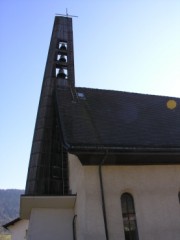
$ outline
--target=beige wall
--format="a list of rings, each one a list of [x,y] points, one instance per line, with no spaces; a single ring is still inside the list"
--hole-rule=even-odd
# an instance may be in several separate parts
[[[180,236],[180,206],[178,198],[178,191],[180,191],[180,165],[164,165],[158,166],[153,165],[149,166],[103,166],[102,168],[104,188],[107,216],[108,228],[110,240],[124,239],[124,235],[120,199],[121,193],[128,192],[132,194],[134,198],[136,213],[139,236],[139,240],[179,240]],[[78,158],[73,155],[69,155],[70,187],[73,193],[77,193],[77,197],[75,209],[77,216],[77,232],[78,240],[86,239],[87,240],[93,239],[104,240],[105,238],[104,227],[102,213],[99,179],[98,170],[98,166],[82,166]]]
[[[8,228],[10,231],[12,235],[11,240],[22,240],[26,239],[26,234],[28,229],[28,225],[29,221],[27,220],[23,220],[25,219],[21,220],[17,222],[13,225],[9,226]]]
[[[33,208],[31,212],[28,234],[28,240],[41,240],[39,239],[47,240],[51,240],[49,239],[56,240],[63,239],[68,240],[72,240],[73,238],[72,225],[73,215],[74,217],[73,209],[68,209],[38,208]]]

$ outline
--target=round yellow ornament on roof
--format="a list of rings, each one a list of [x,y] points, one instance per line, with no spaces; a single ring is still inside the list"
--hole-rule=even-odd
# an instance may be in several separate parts
[[[177,104],[177,102],[175,100],[171,99],[169,100],[168,100],[166,104],[168,109],[172,110],[176,108]]]

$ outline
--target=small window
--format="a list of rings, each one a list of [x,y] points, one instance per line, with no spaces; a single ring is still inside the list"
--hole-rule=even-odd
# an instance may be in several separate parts
[[[79,92],[77,94],[79,98],[85,100],[86,98],[84,94],[85,93]]]
[[[180,204],[180,191],[178,194],[179,202]]]
[[[125,236],[125,240],[137,240],[139,239],[138,234],[136,219],[134,204],[134,201],[132,195],[128,193],[124,193],[123,195],[122,193],[121,200],[122,214],[123,218],[124,230]]]

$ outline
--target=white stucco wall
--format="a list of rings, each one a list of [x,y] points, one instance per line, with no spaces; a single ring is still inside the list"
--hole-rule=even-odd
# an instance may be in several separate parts
[[[28,240],[51,240],[49,239],[57,240],[61,239],[72,240],[73,238],[72,224],[73,216],[74,216],[73,209],[68,209],[38,208],[33,208],[31,212],[29,227],[28,234]]]
[[[180,190],[180,165],[151,165],[149,166],[103,166],[102,169],[107,218],[109,236],[111,240],[124,239],[124,236],[120,197],[122,193],[127,192],[131,193],[134,198],[139,236],[139,240],[180,240],[180,206],[178,198],[178,193]],[[77,235],[78,240],[86,239],[87,240],[93,239],[104,240],[105,236],[102,213],[98,166],[82,166],[77,157],[70,155],[69,157],[70,187],[73,193],[77,193],[77,197],[75,209],[77,216]]]
[[[17,222],[13,225],[9,226],[8,229],[10,230],[11,234],[12,235],[11,240],[25,240],[26,238],[26,233],[28,229],[28,225],[29,221],[24,219],[21,220]]]

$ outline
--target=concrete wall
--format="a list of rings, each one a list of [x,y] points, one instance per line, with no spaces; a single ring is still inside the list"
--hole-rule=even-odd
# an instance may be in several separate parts
[[[63,239],[68,240],[72,240],[73,238],[72,224],[73,216],[74,216],[73,209],[59,209],[33,208],[31,212],[30,222],[29,226],[28,235],[28,240],[41,240],[39,239],[48,240],[52,239],[55,240]]]
[[[178,193],[180,190],[180,165],[152,165],[150,166],[103,166],[102,169],[104,189],[107,215],[107,221],[110,240],[124,239],[124,235],[122,214],[121,210],[120,197],[122,193],[127,192],[131,193],[134,199],[139,236],[139,240],[180,240],[180,206],[178,198]],[[77,216],[77,239],[80,240],[84,239],[88,240],[92,239],[105,240],[105,234],[102,213],[98,166],[82,166],[78,158],[73,155],[69,155],[70,187],[73,193],[77,193],[77,197],[75,209]]]
[[[28,225],[29,221],[27,220],[23,220],[25,219],[21,220],[17,222],[13,225],[9,226],[8,228],[10,231],[12,235],[11,240],[22,240],[26,239],[26,234],[28,229]]]

